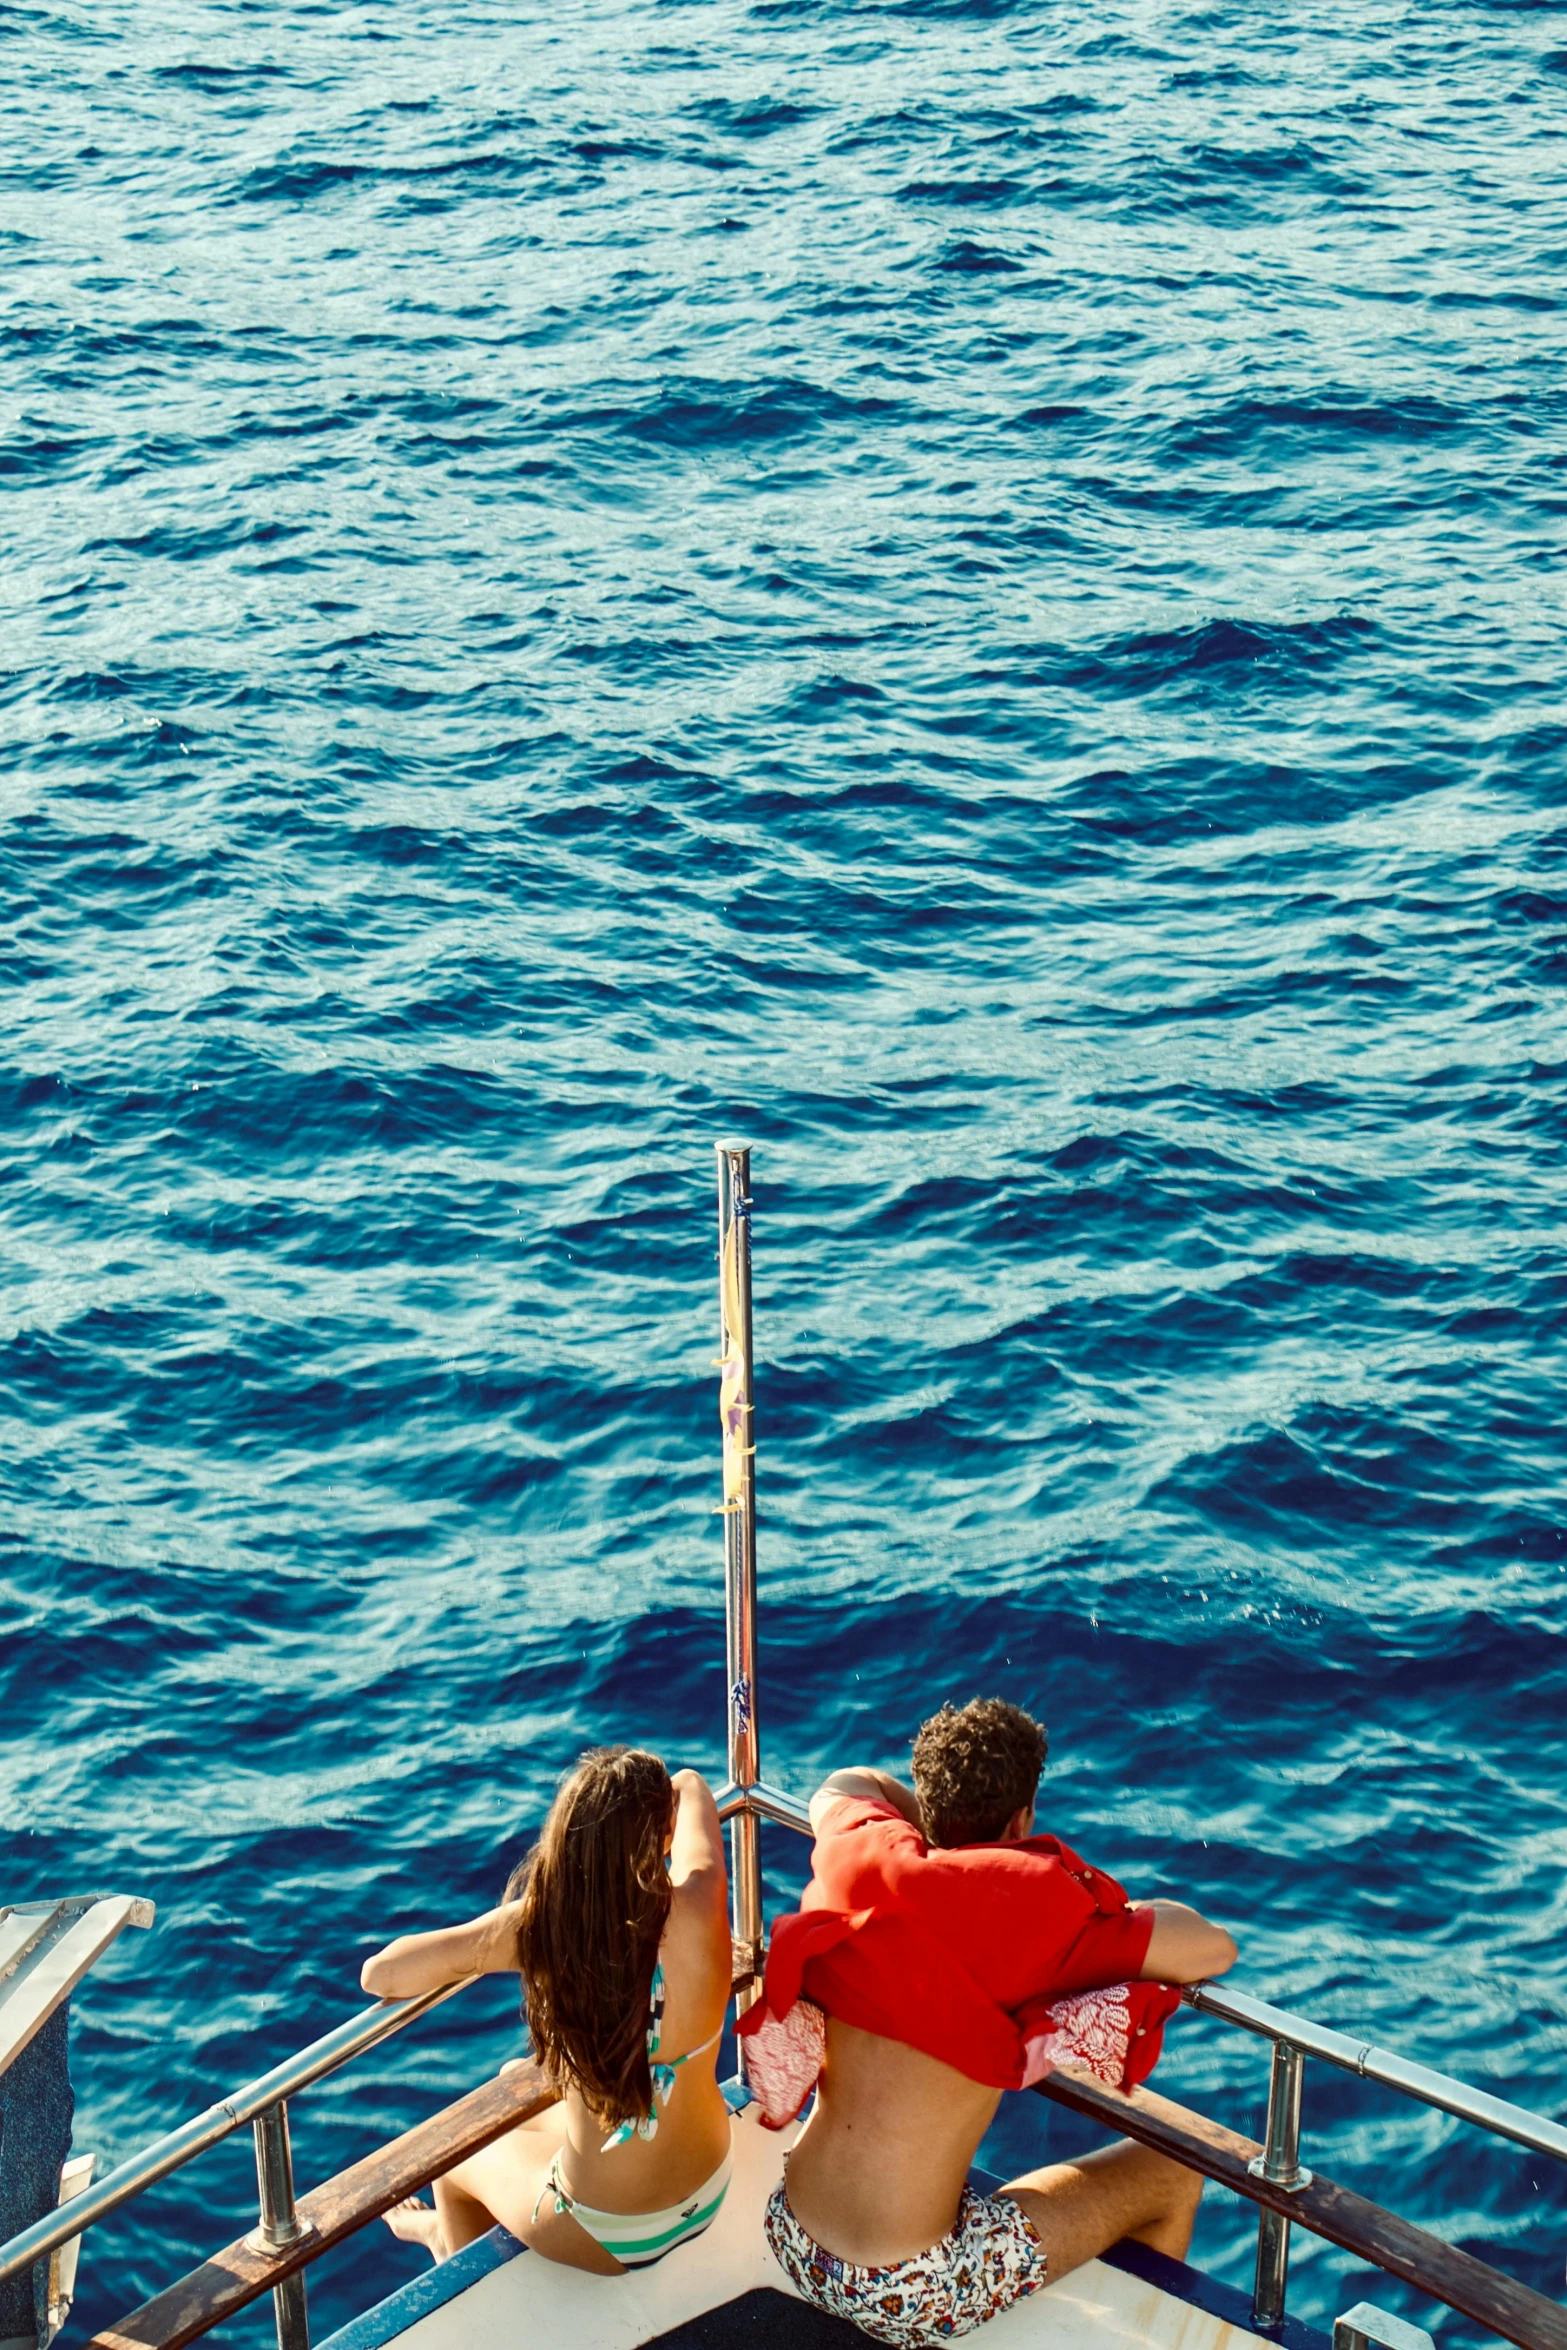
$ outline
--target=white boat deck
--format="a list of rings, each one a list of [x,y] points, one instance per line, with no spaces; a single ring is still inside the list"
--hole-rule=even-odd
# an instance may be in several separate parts
[[[742,2350],[747,2344],[787,2345],[790,2350],[846,2350],[867,2337],[801,2303],[765,2245],[761,2218],[792,2133],[767,2133],[751,2108],[735,2119],[733,2183],[719,2218],[705,2234],[647,2270],[611,2279],[594,2276],[533,2257],[501,2228],[406,2286],[320,2346],[326,2350],[499,2350],[539,2344],[547,2350],[628,2350],[655,2342],[697,2350]],[[1281,2350],[1310,2350],[1324,2339],[1295,2324],[1271,2339],[1251,2332],[1241,2319],[1239,2298],[1175,2262],[1129,2247],[1105,2260],[1092,2262],[1000,2315],[984,2328],[985,2350]]]

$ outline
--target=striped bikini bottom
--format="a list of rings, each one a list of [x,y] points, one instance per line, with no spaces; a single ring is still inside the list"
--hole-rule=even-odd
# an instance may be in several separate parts
[[[560,2180],[560,2153],[554,2157],[534,2211],[535,2218],[546,2197],[552,2195],[556,2212],[569,2215],[625,2269],[648,2267],[681,2244],[701,2235],[717,2216],[726,2195],[732,2172],[732,2156],[729,2152],[711,2176],[678,2203],[659,2211],[631,2214],[607,2211],[582,2204]]]

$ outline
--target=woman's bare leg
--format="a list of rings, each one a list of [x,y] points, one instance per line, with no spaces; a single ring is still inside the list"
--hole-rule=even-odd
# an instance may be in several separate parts
[[[435,2210],[417,2206],[412,2198],[386,2215],[396,2235],[425,2244],[439,2261],[484,2235],[497,2221],[534,2250],[555,2261],[605,2275],[621,2275],[621,2267],[570,2215],[555,2212],[553,2197],[544,2191],[551,2161],[565,2138],[565,2108],[559,2104],[523,2123],[434,2181]]]
[[[437,2263],[487,2231],[494,2219],[484,2206],[443,2177],[433,2181],[434,2203],[433,2207],[416,2192],[388,2209],[384,2216],[387,2225],[400,2240],[422,2245]]]
[[[495,2216],[481,2199],[461,2183],[460,2174],[465,2165],[456,2172],[437,2178],[433,2183],[437,2232],[431,2248],[437,2259],[445,2258],[485,2234],[495,2222]]]
[[[1047,2273],[1053,2280],[1128,2237],[1175,2258],[1185,2258],[1203,2185],[1201,2176],[1164,2156],[1126,2140],[1069,2162],[1053,2165],[1013,2180],[1001,2191],[1020,2204],[1040,2236],[1046,2252]]]

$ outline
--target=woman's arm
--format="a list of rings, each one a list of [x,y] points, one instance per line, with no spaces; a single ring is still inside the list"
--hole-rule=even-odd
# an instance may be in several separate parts
[[[720,2022],[729,2002],[736,1963],[730,1933],[723,1833],[712,1791],[698,1772],[684,1769],[671,1775],[678,1803],[670,1856],[672,1899],[665,1946],[672,2010],[678,2005],[684,2010],[678,2028],[693,2046]]]
[[[671,1775],[677,1803],[670,1862],[671,1883],[677,1890],[686,1888],[710,1894],[722,1905],[728,1893],[722,1830],[711,1788],[695,1770],[681,1770]]]
[[[521,1904],[511,1901],[465,1924],[398,1937],[365,1961],[361,1971],[361,1988],[370,1995],[384,1999],[404,1998],[479,1974],[514,1971],[517,1966],[516,1918]]]
[[[1153,1934],[1138,1979],[1178,1984],[1196,1983],[1227,1971],[1237,1960],[1238,1948],[1232,1936],[1222,1927],[1213,1924],[1188,1905],[1174,1900],[1158,1899],[1132,1905],[1137,1912],[1151,1911],[1154,1916]]]

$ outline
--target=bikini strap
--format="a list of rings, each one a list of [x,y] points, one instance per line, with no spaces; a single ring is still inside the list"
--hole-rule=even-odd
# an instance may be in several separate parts
[[[608,2153],[636,2136],[646,2141],[657,2135],[659,2107],[667,2104],[675,2086],[677,2069],[714,2046],[722,2038],[723,2024],[702,2044],[671,2060],[659,2061],[663,2015],[667,1997],[667,1985],[661,1958],[656,1959],[650,1989],[650,2017],[646,2038],[652,2093],[649,2113],[640,2117],[627,2117],[603,2143],[600,2151]]]
[[[539,2211],[547,2195],[553,2192],[556,2216],[569,2216],[574,2208],[575,2200],[559,2176],[560,2153],[558,2149],[552,2159],[532,2212],[530,2225],[537,2223]]]
[[[679,2068],[709,2050],[721,2039],[724,2027],[722,2023],[707,2040],[678,2057],[651,2067],[654,2085],[655,2100],[666,2104],[675,2084],[675,2075]]]
[[[645,2140],[653,2138],[657,2133],[656,2093],[655,2089],[655,2109],[640,2117],[632,2116],[623,2121],[602,2144],[600,2152],[608,2152],[627,2142],[635,2135]],[[654,2068],[655,2073],[666,2068]]]

